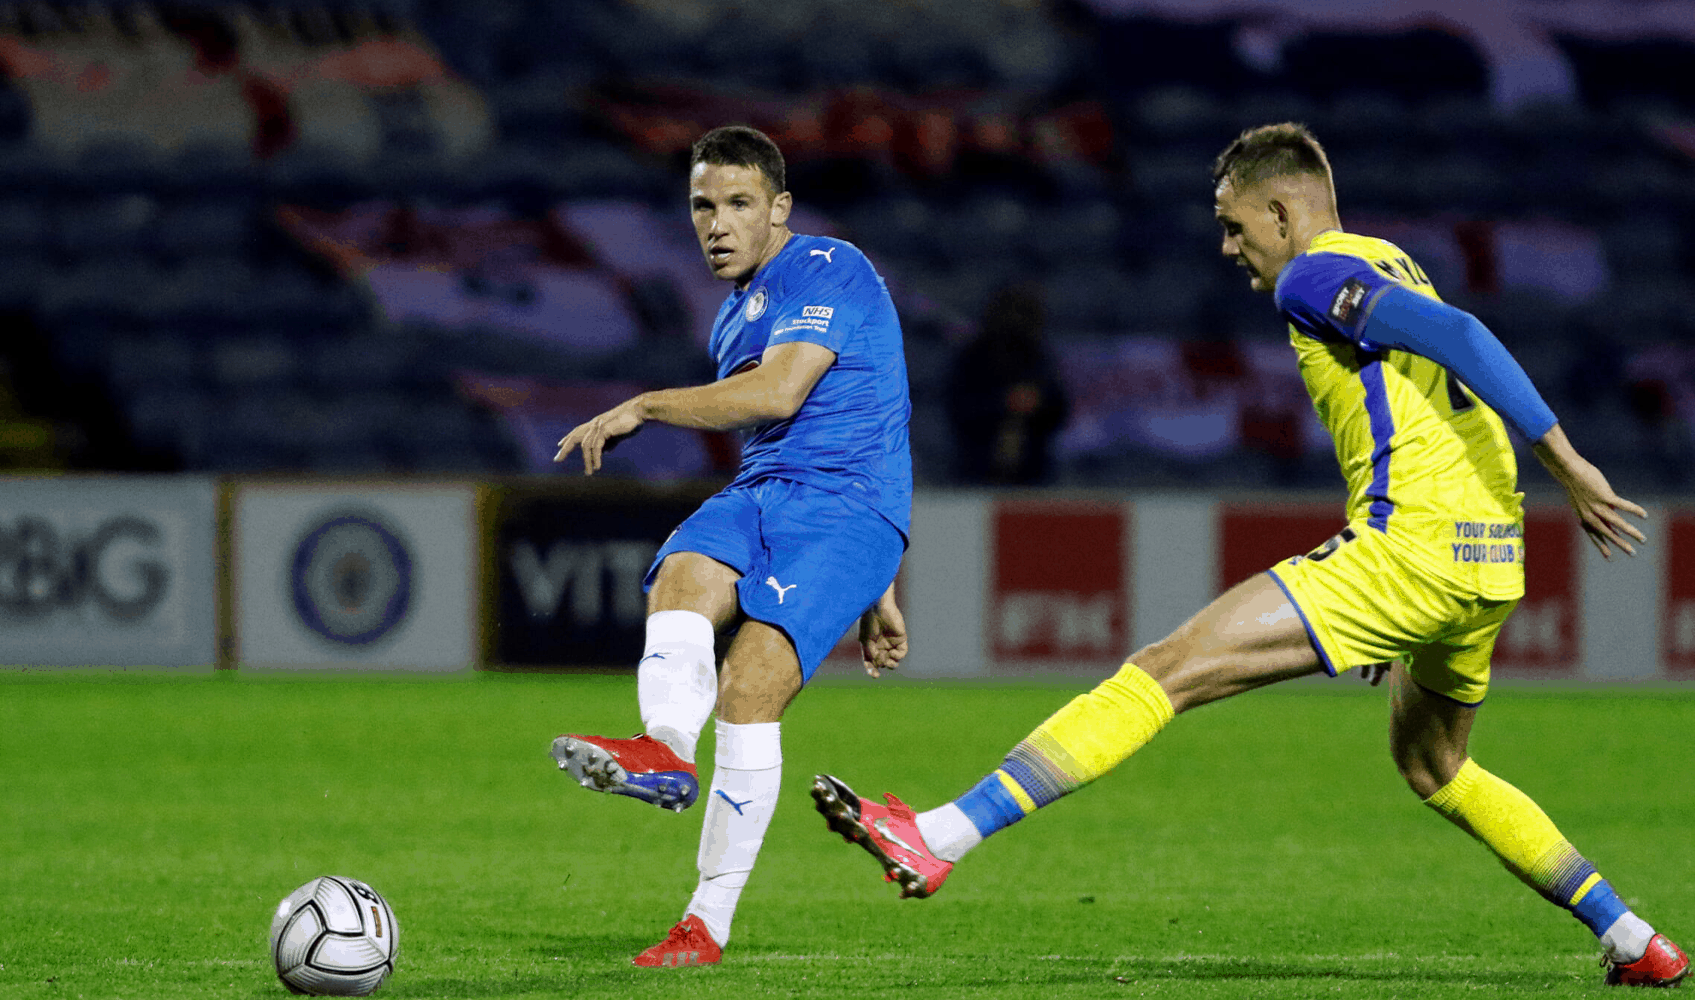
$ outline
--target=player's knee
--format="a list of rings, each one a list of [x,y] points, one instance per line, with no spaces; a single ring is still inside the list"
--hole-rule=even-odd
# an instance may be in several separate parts
[[[1411,790],[1422,799],[1428,799],[1450,781],[1465,759],[1462,753],[1457,761],[1439,749],[1413,744],[1404,744],[1392,741],[1391,752],[1398,771]]]
[[[1190,660],[1189,643],[1178,633],[1156,642],[1137,651],[1129,660],[1160,685],[1171,702],[1176,714],[1205,700],[1195,698],[1193,679],[1183,668]]]
[[[738,577],[734,570],[706,556],[691,552],[677,552],[670,555],[661,563],[648,596],[648,614],[666,610],[683,610],[696,611],[711,619],[716,627],[723,627],[735,612],[738,603],[735,589]]]

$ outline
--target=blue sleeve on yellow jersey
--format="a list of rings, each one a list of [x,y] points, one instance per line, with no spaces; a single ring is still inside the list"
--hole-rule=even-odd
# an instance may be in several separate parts
[[[850,245],[838,243],[834,246],[812,249],[785,274],[783,288],[772,304],[775,313],[767,343],[771,346],[796,341],[815,343],[840,355],[849,336],[862,325],[881,291],[869,262]]]
[[[1557,419],[1520,365],[1483,323],[1467,312],[1399,286],[1379,295],[1365,323],[1363,340],[1416,353],[1442,364],[1529,441],[1537,441],[1557,423]]]
[[[1322,341],[1349,340],[1369,350],[1378,350],[1381,346],[1362,341],[1362,331],[1371,306],[1384,291],[1395,286],[1395,282],[1376,271],[1366,260],[1349,255],[1319,252],[1299,255],[1281,270],[1275,286],[1276,306],[1299,331]]]
[[[1412,352],[1440,363],[1529,441],[1538,440],[1558,421],[1518,363],[1482,323],[1466,312],[1408,289],[1375,270],[1368,261],[1350,255],[1320,252],[1300,255],[1283,268],[1276,283],[1275,298],[1279,310],[1299,331],[1324,341],[1346,340],[1372,352],[1393,348]]]

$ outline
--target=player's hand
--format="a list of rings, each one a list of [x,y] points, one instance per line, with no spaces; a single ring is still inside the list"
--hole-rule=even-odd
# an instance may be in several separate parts
[[[1638,542],[1645,542],[1645,534],[1623,516],[1627,513],[1644,519],[1648,515],[1642,507],[1617,495],[1599,469],[1580,457],[1572,456],[1566,460],[1559,479],[1567,492],[1569,502],[1587,535],[1604,558],[1611,558],[1611,545],[1615,545],[1629,555],[1634,556],[1636,551],[1626,536]]]
[[[883,670],[894,670],[907,654],[908,641],[904,617],[894,602],[891,592],[884,595],[877,605],[863,615],[860,621],[859,640],[862,647],[863,666],[870,677],[879,678]]]
[[[592,475],[601,468],[603,454],[624,439],[635,433],[646,422],[638,410],[640,397],[636,397],[574,428],[559,443],[559,449],[553,460],[562,463],[574,449],[581,448],[585,475]]]
[[[1394,666],[1396,661],[1385,662],[1365,665],[1359,668],[1362,679],[1366,680],[1371,686],[1378,686],[1384,678],[1388,676]]]
[[[1557,422],[1533,447],[1536,456],[1567,492],[1569,502],[1587,535],[1604,558],[1611,559],[1611,545],[1616,545],[1628,555],[1635,556],[1635,551],[1626,536],[1638,542],[1646,541],[1643,532],[1624,517],[1625,512],[1644,519],[1648,516],[1642,507],[1617,495],[1601,472],[1576,452]]]

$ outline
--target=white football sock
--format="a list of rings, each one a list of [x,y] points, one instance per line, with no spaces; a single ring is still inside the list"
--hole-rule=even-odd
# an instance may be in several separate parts
[[[700,732],[715,707],[717,695],[713,627],[708,619],[694,611],[659,611],[647,617],[645,650],[638,668],[638,703],[646,733],[666,744],[685,761],[694,762]]]
[[[957,804],[950,802],[943,806],[918,814],[916,820],[919,831],[934,856],[946,862],[954,863],[983,841],[983,837],[969,818]]]
[[[1655,932],[1652,927],[1632,912],[1626,911],[1601,935],[1600,941],[1609,958],[1620,964],[1630,964],[1642,958]]]
[[[780,789],[781,767],[780,723],[731,724],[720,720],[716,724],[715,772],[707,800],[697,864],[701,879],[684,915],[698,915],[721,948],[729,942],[731,922],[742,890],[753,867],[775,809]]]

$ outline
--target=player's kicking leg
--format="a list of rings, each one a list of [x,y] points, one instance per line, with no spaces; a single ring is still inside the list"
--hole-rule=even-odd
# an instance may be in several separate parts
[[[716,729],[715,769],[706,804],[698,859],[699,881],[683,917],[664,940],[637,955],[633,963],[644,968],[716,964],[729,940],[731,925],[740,896],[755,863],[778,800],[782,760],[779,718],[802,687],[802,673],[796,653],[782,632],[762,622],[750,620],[742,625],[725,659]]]
[[[718,682],[714,654],[715,630],[728,624],[737,609],[736,587],[740,574],[727,565],[696,552],[674,552],[662,561],[650,594],[645,646],[638,670],[638,701],[645,732],[629,739],[577,734],[563,734],[553,741],[551,753],[561,770],[568,771],[583,788],[626,796],[679,812],[693,804],[699,795],[695,755],[699,735],[716,702]]]
[[[1167,638],[1137,652],[1115,675],[1063,707],[1011,750],[1000,767],[955,801],[915,816],[891,795],[886,806],[858,796],[838,779],[822,774],[815,779],[812,795],[832,830],[866,849],[883,867],[886,880],[900,882],[903,896],[927,896],[938,889],[957,860],[989,836],[1110,771],[1153,738],[1178,713],[1246,690],[1322,670],[1299,615],[1272,577],[1262,573],[1229,590]]]
[[[1506,868],[1553,904],[1569,911],[1596,935],[1602,947],[1608,985],[1672,986],[1689,974],[1689,960],[1675,944],[1630,910],[1592,864],[1576,851],[1539,807],[1519,789],[1483,769],[1468,757],[1467,744],[1477,709],[1428,690],[1415,681],[1406,667],[1397,663],[1392,674],[1391,749],[1400,773],[1425,803],[1492,849]]]

